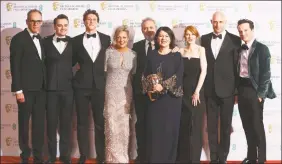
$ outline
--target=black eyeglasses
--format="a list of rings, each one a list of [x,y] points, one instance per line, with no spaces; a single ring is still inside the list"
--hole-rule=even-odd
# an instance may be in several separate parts
[[[41,24],[42,22],[42,20],[28,20],[28,22],[30,22],[34,24]]]

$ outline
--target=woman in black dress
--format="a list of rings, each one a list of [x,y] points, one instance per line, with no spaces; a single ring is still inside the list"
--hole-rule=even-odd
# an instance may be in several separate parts
[[[178,149],[178,154],[177,161],[183,163],[200,163],[201,154],[202,148],[202,134],[203,118],[205,110],[204,92],[202,87],[206,76],[207,63],[205,53],[205,49],[195,43],[196,39],[200,36],[197,30],[194,26],[187,26],[184,31],[184,37],[187,47],[180,49],[184,64],[183,89],[184,93],[183,98],[181,120]]]
[[[142,79],[143,93],[149,94],[149,92],[153,90],[152,98],[156,101],[150,101],[147,112],[146,119],[146,140],[147,144],[146,153],[146,162],[151,163],[176,163],[178,138],[180,122],[182,98],[183,92],[182,88],[183,76],[183,63],[181,55],[179,52],[173,52],[175,38],[172,30],[168,27],[160,27],[157,31],[155,37],[155,44],[156,48],[148,55],[146,66]],[[157,74],[162,78],[160,84],[150,85],[151,82],[150,75]]]

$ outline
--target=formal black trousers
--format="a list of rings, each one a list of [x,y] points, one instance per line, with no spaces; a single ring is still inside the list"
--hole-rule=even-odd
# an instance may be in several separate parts
[[[20,154],[21,158],[25,160],[29,158],[31,153],[31,149],[28,144],[29,140],[29,121],[31,116],[32,126],[32,149],[33,155],[36,160],[42,160],[42,154],[44,142],[44,130],[45,122],[46,100],[46,93],[43,89],[39,91],[23,91],[24,96],[26,101],[22,103],[18,102],[18,108],[19,106],[18,114],[19,146],[22,153]]]
[[[190,98],[189,97],[188,101],[183,101],[182,106],[181,121],[179,135],[178,145],[177,162],[184,163],[200,163],[201,154],[202,150],[202,130],[204,114],[206,106],[205,105],[205,101],[201,99],[201,103],[196,106],[192,106],[192,99]]]
[[[146,117],[146,111],[148,107],[148,102],[149,100],[147,96],[145,95],[140,94],[136,94],[135,96],[134,94],[135,109],[136,113],[137,121],[135,125],[136,134],[137,144],[137,153],[138,155],[137,160],[141,162],[145,162],[146,148],[146,120],[145,115]]]
[[[59,143],[60,156],[66,158],[70,158],[71,146],[71,134],[72,126],[73,104],[73,92],[74,91],[71,90],[67,91],[47,91],[47,109],[46,116],[47,114],[46,120],[47,118],[47,128],[48,146],[49,156],[52,160],[56,158],[57,150],[57,136],[58,122],[59,124],[59,134],[60,138]]]
[[[263,102],[259,102],[256,90],[253,87],[250,80],[248,79],[242,79],[241,78],[240,83],[238,90],[239,95],[238,96],[238,104],[240,116],[242,121],[242,125],[245,132],[248,147],[247,152],[247,158],[251,160],[258,160],[259,164],[261,162],[265,162],[266,160],[266,141],[264,125],[263,120],[263,112],[264,100],[261,101]]]
[[[211,160],[215,160],[226,161],[229,153],[231,128],[233,111],[234,103],[234,96],[232,96],[225,98],[221,98],[217,96],[214,93],[214,95],[210,97],[206,97],[207,119],[208,135],[210,151],[210,158]],[[218,118],[220,115],[220,143],[218,143]]]
[[[91,103],[91,107],[94,121],[95,131],[95,145],[97,157],[97,161],[100,162],[104,161],[105,157],[105,146],[104,123],[104,115],[103,117],[104,105],[105,93],[104,89],[102,90],[95,88],[91,89],[75,89],[74,92],[75,102],[76,106],[77,122],[77,136],[80,154],[82,156],[88,156],[89,152],[89,146],[94,146],[89,144],[89,103]]]

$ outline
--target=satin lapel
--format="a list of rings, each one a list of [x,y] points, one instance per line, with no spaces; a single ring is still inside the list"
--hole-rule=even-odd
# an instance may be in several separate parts
[[[83,37],[84,39],[85,31],[82,35],[81,33],[81,37],[80,35],[79,38],[77,39],[79,39],[78,43],[81,44],[82,50],[84,50],[85,53],[81,53],[87,55],[90,60],[92,61],[92,60],[89,53],[88,52],[84,46],[83,41]]]
[[[207,41],[208,43],[207,42],[208,46],[208,49],[206,51],[208,52],[205,54],[211,54],[213,59],[215,60],[214,56],[211,45],[212,36],[212,32],[208,37]]]
[[[250,50],[248,59],[249,61],[254,53],[256,46],[257,42],[258,41],[254,40]]]
[[[223,52],[229,48],[231,47],[227,45],[231,42],[232,42],[229,36],[228,32],[227,31],[223,41],[217,56],[218,59],[223,53]]]
[[[28,29],[25,29],[25,33],[27,40],[30,40],[28,41],[27,42],[28,46],[32,48],[33,48],[33,49],[36,53],[37,58],[40,60],[41,60],[37,49],[34,43],[32,38],[27,30]],[[42,50],[43,45],[42,47],[41,45],[41,50]],[[41,42],[39,43],[41,44]]]

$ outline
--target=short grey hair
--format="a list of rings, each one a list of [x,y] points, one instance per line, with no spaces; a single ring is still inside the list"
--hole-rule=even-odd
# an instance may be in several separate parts
[[[148,17],[146,17],[146,18],[142,20],[141,27],[142,29],[143,27],[143,26],[146,21],[150,21],[154,22],[154,23],[157,29],[156,21],[152,18]]]

